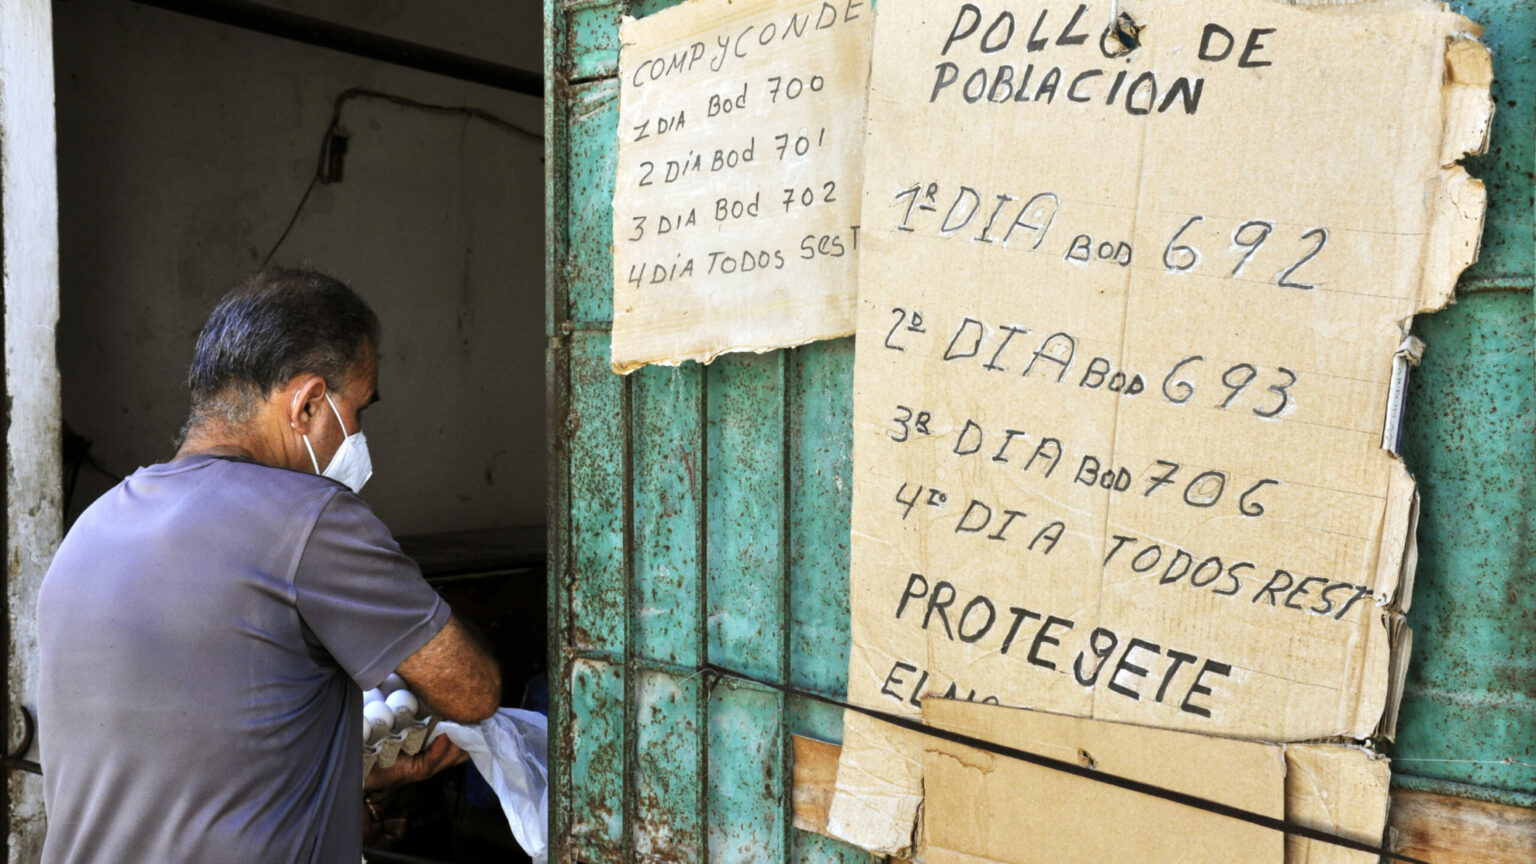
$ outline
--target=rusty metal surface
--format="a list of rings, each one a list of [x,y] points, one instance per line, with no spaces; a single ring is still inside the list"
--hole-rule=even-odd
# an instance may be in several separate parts
[[[709,367],[648,368],[621,379],[606,366],[611,303],[611,222],[619,19],[672,6],[677,0],[546,0],[548,307],[551,467],[552,861],[868,861],[866,852],[789,827],[789,733],[840,740],[839,713],[745,685],[709,687],[693,670],[706,660],[830,694],[845,692],[848,648],[847,541],[851,487],[852,340],[841,340],[761,356],[727,358]],[[1458,304],[1415,325],[1431,347],[1413,382],[1403,454],[1421,484],[1420,563],[1411,615],[1416,641],[1395,751],[1396,783],[1536,807],[1536,590],[1530,545],[1536,530],[1536,400],[1533,396],[1533,143],[1536,139],[1536,0],[1482,0],[1455,7],[1487,26],[1496,64],[1496,115],[1492,151],[1468,167],[1489,185],[1490,201],[1482,258],[1462,282]]]
[[[1481,0],[1452,6],[1488,28],[1484,39],[1494,54],[1496,116],[1488,155],[1467,161],[1469,171],[1488,185],[1489,203],[1480,260],[1462,279],[1457,304],[1416,321],[1414,331],[1428,342],[1424,363],[1413,375],[1402,452],[1421,489],[1422,509],[1418,535],[1420,555],[1409,619],[1415,637],[1394,756],[1394,781],[1401,786],[1536,807],[1536,545],[1536,406],[1532,347],[1536,334],[1532,295],[1536,242],[1533,238],[1533,174],[1536,158],[1536,4],[1528,0]]]
[[[611,260],[613,174],[616,155],[617,84],[612,78],[570,86],[564,107],[567,112],[569,143],[564,159],[567,169],[569,203],[567,229],[573,238],[563,268],[565,272],[569,321],[577,329],[605,330],[612,317],[612,267]]]
[[[551,646],[551,860],[678,862],[731,861],[868,862],[867,852],[790,827],[790,734],[841,738],[840,715],[742,683],[710,687],[693,670],[705,660],[840,695],[846,690],[848,623],[846,583],[851,440],[851,340],[758,356],[731,356],[705,367],[645,368],[624,379],[607,370],[611,301],[611,207],[615,153],[617,30],[620,14],[644,15],[676,0],[633,3],[546,0],[549,241],[548,331],[551,402]]]
[[[790,569],[789,624],[789,682],[802,688],[829,693],[845,693],[848,667],[850,538],[852,476],[853,338],[807,345],[793,352],[789,376],[789,565]],[[791,728],[794,733],[832,741],[842,740],[842,713],[819,703],[791,704]]]
[[[1413,379],[1403,447],[1406,460],[1418,480],[1422,504],[1419,538],[1420,557],[1409,618],[1415,639],[1393,763],[1402,784],[1415,785],[1414,778],[1453,781],[1486,788],[1481,797],[1513,803],[1524,801],[1500,793],[1536,793],[1536,590],[1536,562],[1532,543],[1536,533],[1536,390],[1532,381],[1535,317],[1529,292],[1474,292],[1439,314],[1422,318],[1416,329],[1430,346]]]
[[[577,81],[611,77],[616,73],[619,44],[618,39],[618,21],[628,5],[621,0],[551,0],[567,22],[564,61],[560,68],[570,80]]]
[[[1495,66],[1492,93],[1496,108],[1487,155],[1466,160],[1467,171],[1484,182],[1488,190],[1488,208],[1479,260],[1464,276],[1459,290],[1464,294],[1480,290],[1532,290],[1533,278],[1531,263],[1536,214],[1532,206],[1533,141],[1536,137],[1536,35],[1536,3],[1531,0],[1472,0],[1450,4],[1453,9],[1487,28],[1483,40],[1493,53]]]

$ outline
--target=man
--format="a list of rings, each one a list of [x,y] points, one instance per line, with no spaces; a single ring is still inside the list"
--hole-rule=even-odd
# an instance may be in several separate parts
[[[474,723],[494,713],[501,697],[499,671],[355,492],[372,472],[361,427],[363,410],[377,399],[378,318],[354,292],[333,279],[309,271],[261,273],[221,300],[199,336],[189,378],[193,405],[183,445],[172,461],[140,469],[90,506],[62,542],[39,595],[39,739],[49,826],[43,862],[200,862],[357,864],[361,856],[362,693],[396,670],[437,717]],[[379,782],[418,778],[465,757],[442,739],[421,758],[405,761]]]

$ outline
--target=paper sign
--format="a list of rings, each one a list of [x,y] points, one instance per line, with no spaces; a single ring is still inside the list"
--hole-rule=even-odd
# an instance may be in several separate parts
[[[614,317],[611,360],[615,371],[626,373],[647,363],[676,364],[689,359],[707,362],[724,352],[769,350],[853,333],[865,103],[872,10],[864,0],[789,2],[782,0],[696,0],[642,19],[626,19],[621,26],[619,140],[614,206]]]
[[[1181,862],[1185,864],[1279,864],[1286,859],[1284,835],[1272,829],[934,738],[924,746],[926,860],[932,864],[1099,864],[1106,861]],[[924,703],[924,720],[931,725],[1098,771],[1279,819],[1286,816],[1286,757],[1282,746],[933,698]]]
[[[916,713],[925,694],[1273,741],[1372,736],[1389,710],[1414,496],[1412,478],[1381,444],[1396,352],[1415,314],[1447,303],[1460,270],[1476,258],[1484,191],[1454,161],[1487,140],[1487,57],[1470,22],[1434,4],[1394,1],[1310,8],[1263,0],[1124,2],[1120,36],[1108,31],[1111,3],[883,1],[873,51],[864,197],[855,400],[850,698],[861,705]],[[870,849],[907,847],[922,776],[911,740],[851,715],[828,829]]]

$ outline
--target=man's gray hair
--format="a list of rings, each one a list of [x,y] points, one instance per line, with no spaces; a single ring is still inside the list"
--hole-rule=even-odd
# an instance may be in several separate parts
[[[188,377],[191,394],[191,414],[186,429],[211,421],[236,429],[250,421],[270,394],[300,374],[310,373],[322,376],[331,390],[339,389],[364,360],[367,345],[377,349],[381,335],[378,317],[352,289],[335,279],[314,271],[270,268],[250,277],[219,301],[199,335]]]

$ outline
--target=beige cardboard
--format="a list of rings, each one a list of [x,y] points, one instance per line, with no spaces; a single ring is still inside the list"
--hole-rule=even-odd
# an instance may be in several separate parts
[[[1286,817],[1289,821],[1378,846],[1382,844],[1390,803],[1388,761],[1361,748],[1332,744],[1294,744],[1286,746]],[[1377,856],[1318,841],[1291,836],[1286,839],[1286,864],[1375,864]]]
[[[1461,268],[1476,258],[1483,189],[1446,155],[1485,142],[1489,106],[1475,25],[1435,4],[1403,0],[1310,8],[1265,0],[1121,2],[1142,29],[1136,51],[1108,60],[1098,46],[1110,3],[978,3],[974,29],[961,2],[882,0],[872,53],[855,389],[850,699],[885,710],[915,713],[924,694],[982,700],[1104,719],[1281,742],[1338,736],[1366,738],[1393,715],[1405,563],[1411,556],[1412,479],[1381,443],[1395,354],[1415,314],[1448,301]],[[922,781],[908,742],[851,716],[828,830],[879,852],[907,848]]]
[[[1376,857],[1332,844],[1277,832],[936,739],[923,738],[926,798],[924,859],[933,864],[949,861],[1045,862],[1160,861],[1278,861],[1288,864],[1366,864]],[[1382,843],[1390,801],[1388,761],[1363,748],[1336,744],[1272,745],[951,700],[929,699],[922,711],[928,724],[1172,790],[1193,795],[1374,845]]]
[[[914,822],[923,800],[923,746],[928,740],[920,735],[857,713],[844,711],[843,749],[838,763],[833,798],[828,810],[827,833],[876,851],[903,854],[914,846]]]
[[[627,373],[647,363],[676,364],[689,359],[707,362],[724,352],[768,350],[853,333],[865,102],[871,12],[867,0],[695,0],[621,26],[619,125],[614,207],[614,316],[611,359],[615,371]]]
[[[1267,828],[968,747],[926,738],[923,762],[926,789],[924,858],[930,863],[982,861],[1012,864],[1099,864],[1110,861],[1234,864],[1286,861],[1284,835]],[[933,699],[924,702],[923,715],[929,724],[1067,762],[1280,819],[1286,815],[1286,757],[1281,746],[965,702]]]

